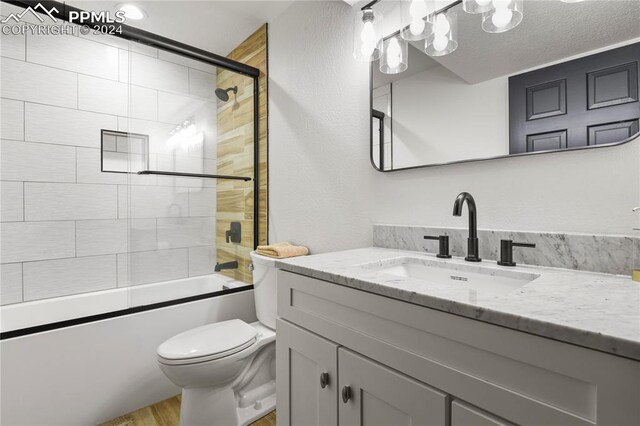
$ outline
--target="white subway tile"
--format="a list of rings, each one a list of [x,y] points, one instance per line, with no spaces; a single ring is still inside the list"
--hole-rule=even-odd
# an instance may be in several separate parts
[[[117,48],[83,38],[71,36],[47,35],[39,35],[35,37],[27,37],[27,61],[88,75],[116,80],[118,79],[118,52]]]
[[[24,34],[4,34],[4,32],[0,32],[0,56],[11,58],[23,61],[25,60],[25,45],[26,43]]]
[[[0,93],[1,97],[73,108],[77,107],[77,75],[71,72],[11,59],[4,58],[0,64],[0,75],[2,75],[2,82]]]
[[[202,115],[211,114],[215,117],[215,103],[208,101],[188,96],[164,92],[158,92],[158,116],[159,121],[167,123],[178,124],[190,119],[204,112]]]
[[[121,49],[128,50],[130,42],[128,40],[114,36],[105,34],[96,34],[92,31],[87,34],[80,33],[79,37],[95,42],[104,44]]]
[[[129,86],[130,101],[129,105],[130,109],[129,117],[145,120],[149,120],[154,121],[158,119],[158,92],[155,90],[137,86]]]
[[[128,83],[130,79],[129,77],[130,71],[130,66],[129,68],[130,61],[129,59],[130,53],[128,50],[124,50],[120,49],[118,53],[118,59],[119,63],[118,70],[118,80],[123,83]]]
[[[0,138],[4,139],[19,140],[24,140],[24,103],[25,102],[7,99],[2,99],[0,105]]]
[[[129,92],[126,84],[111,80],[83,75],[78,75],[78,109],[88,111],[124,116],[128,116],[128,96]]]
[[[217,206],[217,193],[216,188],[201,188],[197,189],[190,189],[189,196],[189,216],[210,216],[215,214]]]
[[[156,58],[158,57],[158,49],[150,46],[135,42],[131,42],[129,45],[130,52],[137,53]]]
[[[178,92],[186,94],[189,92],[188,75],[188,68],[182,66],[153,58],[142,54],[133,53],[129,55],[130,67],[130,82],[135,85],[173,92]]]
[[[201,247],[189,247],[189,276],[194,276],[210,274],[213,273],[216,262],[216,246],[205,246]]]
[[[76,255],[80,257],[87,256],[110,254],[123,253],[127,252],[128,227],[127,220],[121,219],[122,220],[115,219],[111,220],[84,220],[76,222]]]
[[[74,147],[36,143],[2,140],[0,144],[1,157],[0,162],[0,176],[2,180],[57,182],[75,182],[76,175],[75,166],[76,160]]]
[[[170,133],[176,126],[172,124],[161,123],[153,121],[135,119],[122,117],[118,117],[118,130],[124,132],[144,134],[149,136],[149,150],[151,154],[162,153],[168,153],[172,152],[171,148],[167,145],[167,141],[170,137]]]
[[[217,74],[217,68],[214,66],[201,61],[196,60],[180,55],[175,54],[170,52],[159,49],[158,52],[158,58],[163,60],[195,69],[213,74]]]
[[[79,183],[122,184],[127,185],[127,175],[122,173],[101,172],[101,149],[89,148],[76,147],[76,159],[77,181]]]
[[[157,154],[157,161],[158,169],[166,171],[201,174],[210,172],[205,171],[205,161],[200,154],[198,157],[191,157],[184,155],[167,155]],[[188,187],[193,188],[200,188],[208,184],[215,184],[215,180],[191,177],[180,177],[158,176],[158,185],[172,186],[176,187],[179,192],[188,192]],[[199,154],[196,150],[189,153],[192,154]]]
[[[172,217],[185,217],[189,215],[188,206],[188,193],[179,191],[178,189],[172,187],[156,186],[144,186],[133,185],[129,186],[119,186],[118,191],[118,205],[120,218],[149,218]]]
[[[23,221],[23,182],[16,182],[2,181],[0,184],[0,221],[4,222]]]
[[[156,219],[129,219],[128,222],[129,232],[128,236],[129,240],[129,252],[157,250],[157,234]]]
[[[158,248],[163,249],[189,247],[211,245],[215,243],[216,233],[216,224],[215,217],[192,217],[188,218],[161,218],[157,219],[157,228]]]
[[[212,73],[191,69],[189,71],[190,95],[196,96],[214,101],[217,99],[215,95],[216,85],[216,75]]]
[[[28,301],[103,290],[117,287],[117,274],[116,255],[106,255],[34,262],[24,263],[23,268],[24,301]]]
[[[115,130],[117,126],[117,120],[115,116],[35,104],[26,103],[25,109],[26,120],[25,127],[26,131],[25,139],[29,141],[100,148],[101,129]]]
[[[1,227],[0,256],[0,262],[7,263],[71,257],[75,255],[75,224],[71,221],[58,221],[56,222],[14,222],[2,223]]]
[[[10,264],[0,264],[0,305],[5,305],[14,303],[18,303],[22,301],[22,263],[14,263]]]
[[[70,184],[52,183],[27,183],[25,185],[25,220],[29,221],[50,220],[72,220],[95,219],[106,219],[117,218],[118,202],[116,185]]]
[[[172,250],[163,250],[143,252],[138,252],[118,255],[118,287],[165,281],[188,277],[188,249],[174,249]]]

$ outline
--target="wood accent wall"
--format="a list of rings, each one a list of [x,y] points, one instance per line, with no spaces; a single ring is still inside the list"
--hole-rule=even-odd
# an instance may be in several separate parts
[[[238,86],[237,96],[230,92],[230,100],[225,103],[218,102],[217,117],[217,174],[248,176],[254,176],[253,109],[253,79],[224,69],[217,69],[217,87],[222,88]],[[231,181],[219,180],[217,184],[217,263],[239,260],[238,270],[226,270],[224,274],[247,283],[252,283],[252,275],[248,267],[250,260],[250,253],[253,249],[254,191],[254,182]],[[268,130],[267,126],[268,102],[267,79],[268,66],[267,49],[267,24],[265,24],[234,49],[227,57],[259,69],[259,201],[259,244],[266,244],[268,238],[267,201],[268,178],[267,165]],[[238,244],[225,242],[225,233],[230,227],[231,221],[240,221],[242,228],[242,241]]]

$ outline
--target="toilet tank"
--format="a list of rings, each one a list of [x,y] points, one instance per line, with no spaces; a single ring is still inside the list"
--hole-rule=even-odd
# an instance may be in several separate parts
[[[275,259],[259,255],[251,251],[251,257],[253,265],[253,279],[256,314],[259,321],[264,325],[275,330],[276,317],[277,275],[275,265]]]

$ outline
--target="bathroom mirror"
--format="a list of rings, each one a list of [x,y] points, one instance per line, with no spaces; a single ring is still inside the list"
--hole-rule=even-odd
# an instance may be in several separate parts
[[[408,69],[398,74],[385,74],[380,71],[380,61],[371,62],[370,76],[371,100],[371,158],[373,166],[380,171],[387,171],[513,156],[616,145],[633,140],[639,131],[640,106],[638,91],[640,52],[640,9],[636,1],[589,1],[572,3],[553,1],[524,2],[524,20],[516,27],[504,33],[487,33],[481,27],[482,16],[465,13],[460,3],[448,10],[457,31],[458,47],[452,53],[441,56],[430,56],[425,53],[425,40],[408,42]],[[388,35],[386,40],[399,34]]]
[[[141,171],[149,169],[149,139],[148,135],[122,132],[109,130],[101,130],[101,171],[105,172],[122,173],[137,173]]]

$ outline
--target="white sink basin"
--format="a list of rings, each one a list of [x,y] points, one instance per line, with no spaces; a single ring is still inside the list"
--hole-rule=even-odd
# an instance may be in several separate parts
[[[537,274],[502,269],[495,266],[483,266],[479,264],[470,265],[453,262],[439,261],[423,258],[403,257],[375,264],[362,265],[364,269],[403,278],[419,280],[429,283],[448,286],[453,288],[471,290],[484,293],[499,294],[510,292],[519,288],[539,277]]]

